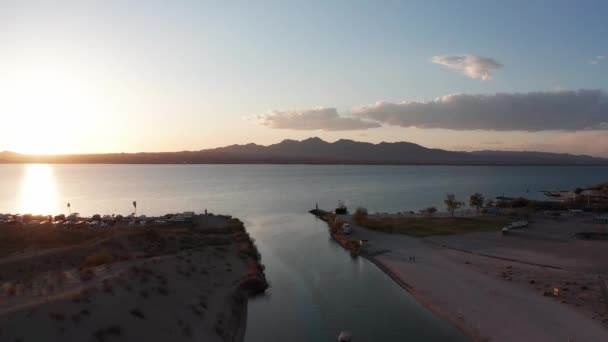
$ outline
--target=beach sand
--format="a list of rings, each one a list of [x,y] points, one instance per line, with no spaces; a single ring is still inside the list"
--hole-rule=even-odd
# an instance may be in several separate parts
[[[597,275],[585,271],[544,267],[513,261],[475,254],[442,246],[449,238],[438,241],[374,232],[355,225],[355,232],[350,238],[369,240],[362,253],[433,312],[458,327],[475,341],[608,341],[608,330],[606,326],[607,313]],[[562,290],[559,296],[545,296],[545,291],[558,287]],[[499,233],[477,233],[482,237],[491,234],[500,239]],[[501,251],[503,255],[508,248],[502,245]],[[544,261],[551,261],[550,255],[545,255]],[[460,235],[459,240],[467,239],[466,235]],[[526,255],[520,251],[516,251],[518,256]],[[409,257],[416,257],[412,262]]]

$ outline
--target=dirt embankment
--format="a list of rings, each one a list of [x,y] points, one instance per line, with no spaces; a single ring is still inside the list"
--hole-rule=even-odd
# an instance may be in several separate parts
[[[54,340],[69,341],[109,341],[113,339],[159,341],[174,340],[238,341],[242,339],[245,330],[247,297],[264,292],[268,286],[257,249],[239,220],[216,215],[213,219],[202,219],[194,228],[170,227],[135,228],[128,230],[113,230],[101,239],[92,238],[65,246],[53,246],[54,250],[34,247],[0,261],[0,340],[19,341]]]

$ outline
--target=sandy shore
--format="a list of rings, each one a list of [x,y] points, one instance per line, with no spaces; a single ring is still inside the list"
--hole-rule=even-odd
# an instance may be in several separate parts
[[[81,244],[44,253],[35,251],[5,257],[0,272],[0,341],[6,341],[236,341],[242,341],[246,327],[247,297],[253,290],[260,290],[254,280],[260,275],[249,241],[239,221],[219,216],[202,217],[194,229],[164,227],[160,229],[135,229],[121,232],[99,242]],[[88,255],[95,255],[101,250],[112,255],[112,261],[97,266],[83,267]]]
[[[557,267],[551,268],[484,256],[443,247],[434,241],[371,231],[355,225],[355,232],[351,238],[369,240],[362,254],[374,263],[433,312],[458,327],[475,341],[608,341],[608,329],[602,323],[608,316],[605,305],[601,300],[602,296],[597,275],[585,272]],[[560,283],[559,287],[562,291],[559,297],[542,295],[546,289],[552,289],[556,282]],[[544,261],[551,261],[550,256],[545,256]],[[573,291],[584,287],[586,291]],[[575,298],[567,292],[575,293]],[[450,242],[442,239],[443,244]],[[416,257],[414,262],[409,257]],[[504,257],[506,247],[502,251]],[[565,289],[563,284],[569,284]]]

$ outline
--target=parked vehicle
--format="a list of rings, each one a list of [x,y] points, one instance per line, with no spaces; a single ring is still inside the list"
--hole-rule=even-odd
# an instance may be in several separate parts
[[[505,228],[512,229],[523,228],[528,226],[530,222],[526,221],[514,221],[505,226]]]
[[[343,234],[351,234],[352,232],[352,226],[348,223],[344,223],[342,226],[342,230]]]

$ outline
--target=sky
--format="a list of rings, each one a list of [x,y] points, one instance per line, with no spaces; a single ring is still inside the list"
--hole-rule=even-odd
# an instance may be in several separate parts
[[[184,1],[0,1],[0,11],[0,149],[26,153],[83,153],[196,150],[243,143],[273,144],[285,139],[303,139],[314,136],[330,141],[346,139],[374,142],[410,141],[429,147],[457,150],[532,150],[608,156],[608,2],[604,1]]]

